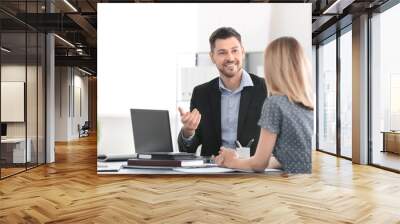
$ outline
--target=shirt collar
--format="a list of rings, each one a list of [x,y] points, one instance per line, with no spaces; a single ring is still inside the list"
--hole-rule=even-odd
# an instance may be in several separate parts
[[[242,75],[240,85],[237,90],[232,91],[225,87],[223,83],[221,78],[219,78],[219,87],[221,91],[226,91],[234,93],[242,91],[244,87],[253,86],[254,86],[253,82],[249,74],[243,68],[242,70]]]

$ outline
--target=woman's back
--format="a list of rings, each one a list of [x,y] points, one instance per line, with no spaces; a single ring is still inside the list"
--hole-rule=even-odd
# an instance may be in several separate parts
[[[277,139],[273,150],[273,154],[280,163],[282,167],[283,171],[290,173],[311,173],[311,154],[312,146],[313,124],[313,110],[308,109],[300,104],[290,102],[287,96],[282,96],[274,95],[267,98],[264,103],[261,116],[258,124],[263,128],[277,134]]]

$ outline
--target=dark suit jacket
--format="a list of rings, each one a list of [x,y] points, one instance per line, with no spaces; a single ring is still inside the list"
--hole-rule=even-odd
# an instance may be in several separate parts
[[[178,136],[178,140],[179,150],[181,151],[194,153],[199,145],[202,145],[201,151],[201,155],[204,156],[218,155],[219,150],[221,146],[221,93],[219,87],[219,78],[215,78],[209,82],[205,83],[194,88],[191,100],[190,110],[197,108],[201,114],[201,121],[192,140],[192,145],[186,145],[182,138],[182,132]],[[254,75],[250,74],[252,80],[254,85],[250,87],[246,87],[242,90],[241,94],[238,121],[237,139],[245,146],[251,139],[254,139],[250,152],[252,156],[256,149],[260,132],[260,128],[257,123],[259,119],[264,100],[265,100],[267,93],[264,79]]]

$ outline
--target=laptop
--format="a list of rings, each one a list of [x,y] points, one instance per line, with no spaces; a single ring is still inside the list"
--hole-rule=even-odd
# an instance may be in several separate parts
[[[168,110],[161,110],[139,109],[131,109],[131,115],[132,127],[133,131],[134,143],[136,154],[165,155],[193,155],[193,153],[179,152],[180,153],[174,152],[173,148],[171,132],[169,116]]]
[[[6,140],[7,138],[7,124],[5,123],[1,123],[1,140]]]

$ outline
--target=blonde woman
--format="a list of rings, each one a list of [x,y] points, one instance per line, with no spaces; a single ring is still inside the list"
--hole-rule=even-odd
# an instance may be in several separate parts
[[[283,37],[275,40],[269,44],[265,51],[265,79],[269,97],[265,100],[258,125],[261,127],[260,137],[255,154],[248,159],[239,159],[238,154],[232,149],[221,147],[219,154],[215,159],[217,165],[233,168],[253,170],[261,172],[268,168],[278,168],[288,173],[311,173],[311,154],[313,127],[313,104],[309,77],[310,75],[310,66],[306,56],[301,46],[297,40],[291,37]]]

